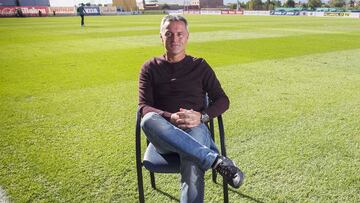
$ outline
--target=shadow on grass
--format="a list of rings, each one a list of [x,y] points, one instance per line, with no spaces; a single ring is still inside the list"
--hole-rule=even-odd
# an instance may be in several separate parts
[[[165,196],[166,196],[172,200],[175,201],[179,202],[181,201],[168,193],[156,188],[155,191],[159,192],[160,193]]]
[[[264,202],[256,198],[245,194],[237,191],[233,189],[228,187],[229,194],[231,192],[238,194],[241,198],[245,198],[251,201],[258,203],[264,203]],[[215,183],[218,185],[222,187],[223,185],[219,183]],[[231,202],[230,200],[229,202]]]
[[[245,198],[251,201],[258,203],[264,203],[264,202],[260,200],[245,194],[237,191],[233,189],[229,188],[228,187],[228,191],[231,192],[238,194],[241,198]],[[179,202],[180,200],[173,196],[168,193],[156,188],[155,191],[156,191],[167,197],[172,200],[175,201]],[[216,183],[218,185],[222,186],[222,184]]]
[[[229,191],[233,192],[237,194],[243,198],[245,198],[249,200],[253,201],[257,203],[264,203],[264,202],[260,200],[250,196],[237,191],[229,188]]]

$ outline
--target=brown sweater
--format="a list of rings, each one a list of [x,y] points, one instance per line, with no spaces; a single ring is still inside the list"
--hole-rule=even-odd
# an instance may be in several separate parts
[[[187,55],[184,59],[175,63],[169,63],[164,56],[154,58],[145,62],[142,67],[139,78],[139,107],[142,108],[142,116],[149,112],[155,112],[161,115],[168,120],[172,113],[178,112],[180,108],[188,109],[192,109],[199,112],[205,112],[212,118],[221,114],[227,110],[229,106],[229,100],[222,88],[214,72],[204,59]],[[205,109],[205,96],[207,92],[209,97],[213,104]]]

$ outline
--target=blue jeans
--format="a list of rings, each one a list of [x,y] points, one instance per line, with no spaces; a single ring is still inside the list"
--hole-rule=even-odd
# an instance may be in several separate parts
[[[156,113],[150,112],[145,115],[142,120],[141,125],[142,128],[149,141],[155,146],[158,152],[162,154],[171,153],[178,153],[181,161],[180,167],[181,181],[181,202],[204,202],[204,172],[209,169],[218,155],[218,151],[211,137],[209,130],[205,124],[201,124],[196,127],[184,130],[178,128]]]

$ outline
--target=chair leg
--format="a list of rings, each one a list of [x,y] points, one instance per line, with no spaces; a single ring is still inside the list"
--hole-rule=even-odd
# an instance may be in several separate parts
[[[135,135],[136,161],[137,174],[138,184],[139,201],[140,203],[144,203],[144,199],[143,180],[142,170],[141,151],[141,131],[140,126],[141,116],[141,112],[139,108],[136,115],[136,122]]]
[[[151,185],[153,189],[156,189],[155,178],[154,173],[152,172],[150,172]]]
[[[213,168],[212,171],[212,179],[215,184],[217,180],[216,181],[217,177],[217,174],[215,170]]]
[[[228,185],[225,180],[224,178],[223,180],[223,191],[224,199],[224,203],[228,203],[229,202],[228,197]]]
[[[139,201],[140,203],[144,203],[145,202],[144,199],[143,181],[142,170],[141,166],[138,166],[137,173],[138,183],[138,187]]]

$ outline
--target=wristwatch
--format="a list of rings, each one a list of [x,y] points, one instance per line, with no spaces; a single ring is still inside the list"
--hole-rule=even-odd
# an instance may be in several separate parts
[[[207,115],[209,114],[203,113],[201,115],[201,121],[202,123],[206,123],[210,121],[210,117]]]

